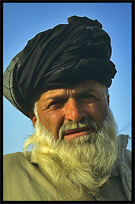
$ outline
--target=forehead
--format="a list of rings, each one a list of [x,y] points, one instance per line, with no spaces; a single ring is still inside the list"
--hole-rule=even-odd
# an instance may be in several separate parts
[[[101,94],[103,92],[104,88],[104,86],[98,82],[90,80],[86,80],[88,81],[81,82],[81,83],[71,87],[67,88],[61,88],[49,90],[43,93],[40,98],[45,98],[52,97],[58,95],[68,95],[66,96],[73,94],[71,95],[78,94],[84,92],[93,92]]]

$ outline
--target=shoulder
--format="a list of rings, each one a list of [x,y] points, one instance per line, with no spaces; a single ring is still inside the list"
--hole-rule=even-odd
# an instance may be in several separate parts
[[[18,165],[22,165],[24,163],[29,162],[28,159],[25,158],[22,152],[18,152],[9,154],[3,156],[3,166],[5,167],[10,166],[14,166],[14,167]]]
[[[57,200],[62,200],[62,198],[60,194],[58,194],[57,190],[53,184],[48,179],[48,178],[42,175],[39,169],[35,164],[31,163],[31,152],[28,152],[27,157],[28,158],[25,157],[23,153],[19,152],[15,153],[9,154],[8,155],[4,155],[3,166],[3,200],[6,201],[41,201],[46,200],[44,201]]]
[[[126,149],[125,154],[125,161],[130,168],[131,168],[132,162],[131,157],[132,159],[132,152],[130,150]]]
[[[119,135],[117,139],[118,139],[118,166],[121,179],[122,184],[125,192],[127,196],[128,200],[131,200],[131,195],[132,185],[131,187],[132,182],[132,178],[131,173],[132,175],[131,167],[132,162],[131,151],[127,149],[127,147],[129,136],[127,135]]]
[[[5,179],[8,179],[11,175],[15,177],[20,176],[20,174],[26,176],[31,169],[34,168],[34,167],[31,162],[30,160],[30,156],[26,158],[22,152],[18,152],[9,154],[3,156],[3,174],[5,177]]]
[[[14,161],[12,160],[18,160],[19,158],[23,158],[24,157],[22,152],[17,152],[15,153],[7,154],[3,156],[4,161],[12,161],[10,160]]]
[[[130,136],[122,134],[117,137],[118,145],[118,146],[119,162],[122,163],[126,163],[127,167],[128,165],[131,170],[131,164],[132,160],[131,162],[132,157],[130,156],[132,156],[132,152],[128,149],[127,148],[128,141],[129,137]]]

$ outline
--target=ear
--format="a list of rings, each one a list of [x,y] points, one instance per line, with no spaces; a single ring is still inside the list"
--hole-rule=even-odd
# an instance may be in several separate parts
[[[108,93],[107,100],[108,105],[109,107],[110,99],[110,95]]]
[[[33,112],[29,112],[29,115],[32,122],[35,128],[35,124],[37,119],[34,113]]]

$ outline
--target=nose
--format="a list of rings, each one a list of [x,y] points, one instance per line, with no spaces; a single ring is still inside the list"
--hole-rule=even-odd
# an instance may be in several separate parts
[[[64,107],[65,115],[65,120],[71,121],[78,122],[85,116],[85,114],[82,108],[80,107],[79,106],[77,101],[73,98],[69,98]]]

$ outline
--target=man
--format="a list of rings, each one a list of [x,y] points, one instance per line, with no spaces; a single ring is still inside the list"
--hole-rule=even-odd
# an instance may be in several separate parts
[[[11,154],[4,156],[4,161],[3,196],[5,201],[99,201],[127,201],[131,200],[131,153],[126,148],[128,137],[127,135],[121,135],[117,137],[117,127],[114,120],[113,115],[109,107],[109,97],[108,90],[116,73],[115,65],[110,61],[111,53],[110,36],[102,29],[102,25],[96,20],[94,21],[85,17],[71,16],[68,20],[69,24],[59,25],[53,28],[38,34],[31,40],[28,43],[24,49],[14,57],[4,74],[4,95],[12,104],[24,114],[30,118],[35,128],[34,134],[27,139],[24,145],[24,152]]]

